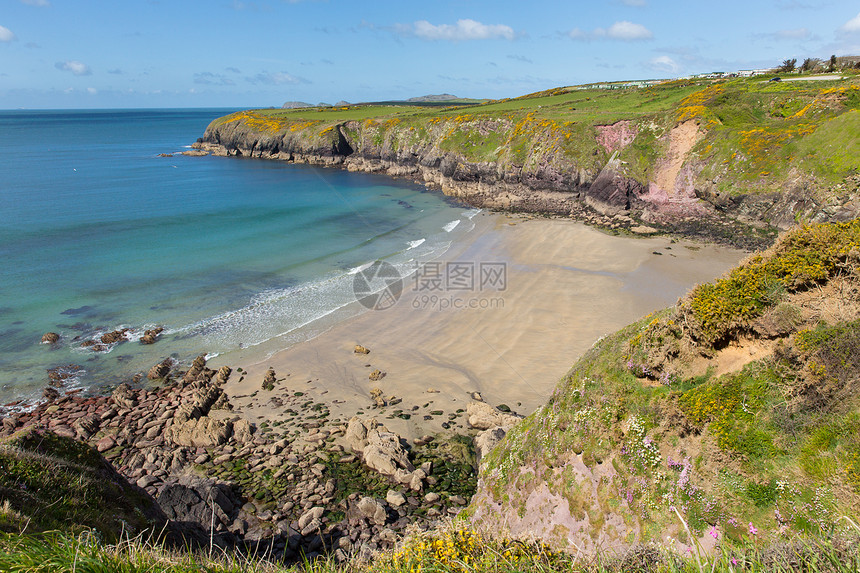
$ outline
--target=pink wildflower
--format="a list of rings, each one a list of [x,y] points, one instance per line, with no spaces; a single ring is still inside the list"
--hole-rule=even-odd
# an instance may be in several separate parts
[[[719,533],[715,524],[708,532],[714,539],[718,539],[719,537]]]
[[[757,535],[758,531],[758,530],[750,521],[749,526],[749,533],[752,535]]]

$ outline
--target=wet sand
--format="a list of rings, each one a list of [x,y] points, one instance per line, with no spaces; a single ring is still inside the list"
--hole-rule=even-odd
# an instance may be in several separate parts
[[[284,420],[286,415],[276,398],[300,393],[309,401],[328,403],[332,419],[348,420],[352,416],[375,417],[408,439],[440,431],[444,422],[457,431],[467,423],[456,411],[465,409],[476,391],[491,405],[503,404],[526,416],[547,400],[559,379],[595,341],[652,311],[671,305],[695,284],[715,279],[742,259],[746,253],[725,247],[656,238],[616,237],[575,222],[483,213],[476,229],[466,241],[451,248],[437,268],[421,268],[418,277],[406,278],[402,295],[390,309],[369,311],[339,324],[315,338],[279,352],[268,358],[247,356],[243,368],[243,380],[234,374],[226,388],[243,415],[256,422]],[[278,381],[273,391],[260,389],[268,367],[274,368]],[[378,388],[394,405],[374,409],[371,391]],[[353,352],[357,343],[371,350],[367,355]],[[368,378],[375,369],[386,374],[375,382]],[[482,289],[481,263],[486,273]],[[468,288],[471,267],[473,284]]]

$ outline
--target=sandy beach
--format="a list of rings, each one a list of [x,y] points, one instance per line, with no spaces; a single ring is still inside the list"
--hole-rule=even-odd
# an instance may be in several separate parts
[[[671,305],[693,285],[715,279],[738,262],[746,253],[725,247],[658,238],[615,237],[575,222],[483,213],[468,240],[452,247],[435,268],[420,268],[417,277],[405,278],[402,296],[390,309],[372,310],[336,325],[319,336],[266,358],[246,356],[245,363],[230,363],[244,369],[242,379],[234,374],[226,388],[238,410],[256,423],[286,419],[277,397],[300,393],[308,399],[328,403],[333,417],[346,420],[357,413],[364,418],[375,417],[408,439],[434,433],[449,425],[454,429],[467,426],[458,410],[464,410],[476,391],[491,405],[503,404],[525,416],[544,403],[561,377],[596,340],[657,309]],[[268,368],[274,368],[278,381],[271,392],[260,388]],[[375,409],[371,393],[377,387],[391,405]],[[355,344],[369,348],[369,355],[354,353]],[[376,382],[369,378],[374,369],[385,374]]]

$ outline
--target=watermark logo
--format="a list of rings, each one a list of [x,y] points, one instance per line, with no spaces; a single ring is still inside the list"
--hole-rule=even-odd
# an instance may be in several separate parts
[[[490,298],[485,295],[491,292],[500,293],[507,289],[507,265],[503,262],[430,262],[416,265],[412,271],[412,290],[417,294],[412,301],[413,308],[442,310],[451,309],[471,309],[504,308],[504,299],[498,297]],[[355,275],[353,288],[356,299],[369,310],[384,310],[395,305],[401,297],[404,286],[402,277],[394,266],[383,261],[378,261]]]
[[[394,266],[384,261],[377,261],[356,274],[353,281],[353,292],[359,303],[371,310],[385,310],[395,305],[401,296],[403,289],[402,277]]]

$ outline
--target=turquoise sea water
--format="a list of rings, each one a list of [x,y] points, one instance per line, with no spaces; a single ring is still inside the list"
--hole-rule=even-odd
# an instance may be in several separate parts
[[[209,157],[158,157],[159,153],[179,153],[202,134],[210,120],[234,110],[113,110],[109,111],[0,111],[0,403],[39,396],[48,379],[46,369],[71,364],[83,367],[68,385],[90,387],[125,380],[171,354],[184,361],[200,353],[220,354],[254,346],[273,350],[310,337],[330,323],[361,311],[351,290],[356,270],[379,258],[391,262],[405,274],[418,263],[438,257],[471,227],[472,212],[418,186],[377,176],[262,160]],[[83,349],[80,342],[121,327],[130,328],[129,340],[101,353]],[[146,346],[136,342],[145,328],[165,326],[166,332],[156,345]],[[63,337],[56,346],[39,344],[42,333],[56,331]]]

